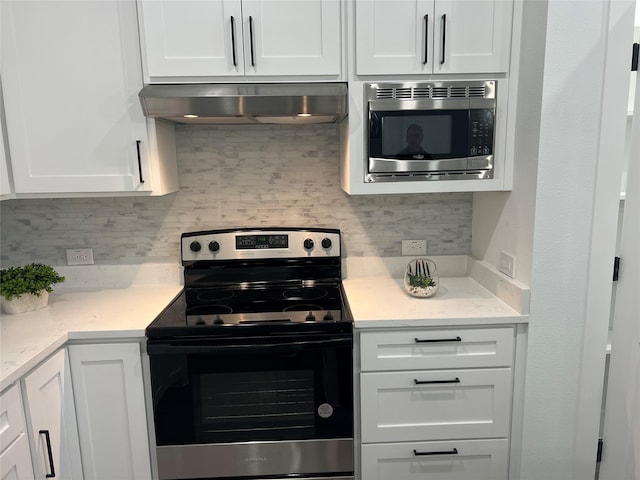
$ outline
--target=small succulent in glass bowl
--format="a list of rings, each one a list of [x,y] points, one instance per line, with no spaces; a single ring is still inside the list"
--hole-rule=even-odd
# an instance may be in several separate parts
[[[439,286],[439,280],[435,263],[431,260],[424,258],[419,258],[411,261],[407,266],[404,278],[404,287],[409,294],[416,297],[425,298],[433,297],[437,293]]]

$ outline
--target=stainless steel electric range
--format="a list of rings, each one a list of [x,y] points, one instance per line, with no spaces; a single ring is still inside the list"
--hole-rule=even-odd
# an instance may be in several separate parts
[[[181,239],[182,261],[184,268],[184,291],[146,330],[150,364],[159,479],[320,479],[342,480],[353,479],[353,411],[352,322],[345,304],[341,287],[341,239],[339,230],[311,228],[242,229],[184,233]]]

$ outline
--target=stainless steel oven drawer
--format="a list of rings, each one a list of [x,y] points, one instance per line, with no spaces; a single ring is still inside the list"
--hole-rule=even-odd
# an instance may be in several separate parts
[[[201,478],[236,477],[241,478],[248,477],[286,475],[297,474],[301,480],[305,474],[321,475],[336,472],[353,473],[353,439],[321,440],[283,441],[160,446],[157,447],[158,472],[160,480],[172,480]],[[332,480],[353,479],[353,476],[339,477],[327,477]],[[324,477],[312,477],[317,480]]]

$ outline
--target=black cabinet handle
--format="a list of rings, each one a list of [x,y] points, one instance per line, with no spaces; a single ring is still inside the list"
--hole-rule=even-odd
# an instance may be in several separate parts
[[[137,139],[136,144],[137,156],[138,164],[138,168],[140,183],[144,183],[143,175],[142,174],[141,153],[141,141]]]
[[[441,18],[442,20],[442,43],[441,56],[440,63],[443,64],[445,63],[445,52],[446,30],[446,14],[443,14]]]
[[[420,452],[414,449],[413,452],[415,456],[420,456],[441,455],[455,455],[459,454],[457,448],[453,448],[452,450],[448,451],[442,451],[424,452]]]
[[[423,381],[416,379],[414,379],[414,384],[416,385],[429,384],[444,384],[461,383],[460,379],[457,376],[455,379],[447,380],[431,380]]]
[[[422,339],[416,338],[414,339],[416,343],[432,343],[453,342],[460,342],[462,341],[461,337],[458,336],[458,337],[446,339]]]
[[[235,67],[237,66],[236,45],[235,24],[235,20],[234,16],[230,17],[231,32],[232,50],[232,54],[233,66]]]
[[[50,471],[51,473],[45,475],[46,478],[53,478],[56,476],[55,473],[53,457],[51,445],[50,434],[48,430],[39,430],[39,434],[42,435],[44,434],[45,436],[46,445],[49,462]]]
[[[424,57],[423,64],[426,65],[428,61],[428,14],[424,14],[425,28],[425,32],[424,53]]]
[[[249,15],[249,20],[250,42],[250,48],[251,62],[251,66],[255,66],[254,45],[254,40],[253,21],[253,17]]]

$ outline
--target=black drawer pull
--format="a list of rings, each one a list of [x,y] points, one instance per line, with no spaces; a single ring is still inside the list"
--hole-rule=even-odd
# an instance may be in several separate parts
[[[442,455],[455,455],[459,454],[457,448],[453,448],[452,450],[448,451],[442,451],[424,452],[420,452],[414,449],[413,452],[415,456],[421,456]]]
[[[416,379],[414,379],[414,384],[416,385],[429,384],[444,384],[461,383],[460,379],[457,376],[455,379],[449,380],[435,380],[423,381]]]
[[[46,478],[53,478],[57,475],[55,475],[54,463],[51,444],[50,434],[48,430],[39,430],[39,435],[45,435],[46,446],[49,463],[50,471],[51,473],[45,475]]]
[[[462,341],[461,337],[458,336],[458,337],[446,339],[422,339],[416,338],[414,339],[416,343],[431,343],[456,342],[460,342]]]

